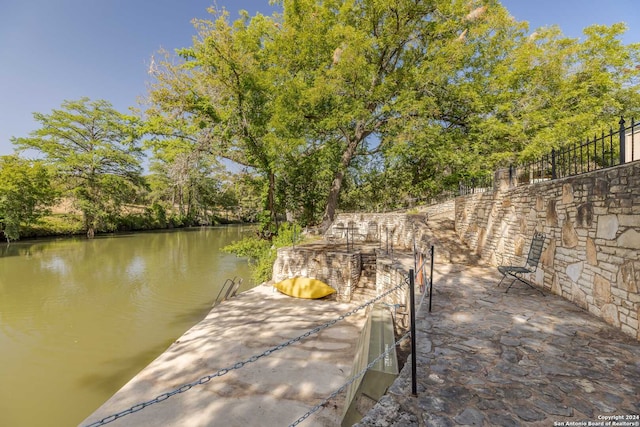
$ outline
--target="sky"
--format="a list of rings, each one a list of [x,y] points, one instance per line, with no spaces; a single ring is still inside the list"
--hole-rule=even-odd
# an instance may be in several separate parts
[[[64,100],[76,100],[82,97],[108,100],[118,111],[125,112],[145,95],[150,78],[148,72],[152,56],[162,48],[169,51],[191,45],[195,31],[191,22],[193,18],[211,18],[206,9],[213,4],[213,0],[0,0],[0,156],[13,153],[11,138],[26,136],[39,127],[33,119],[33,112],[48,113],[60,107]],[[558,25],[566,36],[581,37],[583,28],[592,24],[608,24],[625,21],[629,28],[624,38],[625,43],[640,42],[640,16],[637,0],[501,0],[503,4],[517,20],[530,22],[530,32],[541,26]],[[267,0],[215,0],[218,7],[225,7],[234,19],[243,8],[253,15],[257,13],[270,14],[274,10]]]

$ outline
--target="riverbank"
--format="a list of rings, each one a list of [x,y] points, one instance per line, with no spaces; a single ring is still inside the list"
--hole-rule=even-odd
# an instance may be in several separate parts
[[[206,223],[188,221],[184,218],[173,217],[161,222],[146,215],[133,214],[120,217],[113,225],[97,230],[96,236],[105,235],[111,235],[115,233],[123,233],[170,230],[203,226],[232,225],[245,224],[241,222],[217,217]],[[43,217],[36,223],[24,226],[20,230],[20,241],[26,241],[44,238],[86,237],[86,230],[81,215],[72,213],[57,213]],[[7,242],[6,238],[0,229],[0,242]]]

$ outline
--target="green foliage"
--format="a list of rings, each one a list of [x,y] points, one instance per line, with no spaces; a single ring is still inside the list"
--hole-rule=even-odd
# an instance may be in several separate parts
[[[24,227],[34,223],[46,212],[49,205],[54,201],[56,194],[50,182],[49,173],[41,163],[23,160],[15,156],[0,156],[0,233],[8,240],[18,240],[23,232]]]
[[[156,202],[151,205],[150,211],[151,209],[151,214],[153,221],[157,224],[158,228],[165,228],[167,224],[167,220],[166,211],[163,206]]]
[[[252,277],[256,283],[261,283],[270,279],[271,275],[271,270],[277,254],[275,250],[271,249],[271,241],[256,236],[252,236],[241,240],[223,248],[225,252],[237,254],[237,256],[249,258],[249,263],[252,269]]]
[[[266,48],[276,28],[270,18],[260,15],[250,20],[245,17],[233,23],[229,22],[227,13],[219,13],[215,21],[200,20],[195,23],[199,35],[192,47],[178,51],[183,62],[177,62],[170,58],[162,63],[149,96],[153,106],[147,110],[149,131],[157,136],[156,144],[161,152],[173,141],[190,141],[198,154],[204,152],[227,159],[251,169],[263,177],[267,183],[266,208],[274,221],[276,216],[275,197],[275,168],[277,163],[278,141],[268,124],[273,112],[270,108],[275,92],[272,73],[275,57],[269,57]]]
[[[64,101],[60,110],[54,110],[49,115],[34,113],[35,119],[42,127],[32,132],[30,137],[12,139],[13,143],[21,150],[29,149],[38,151],[44,158],[45,163],[55,168],[58,178],[64,185],[68,194],[73,196],[78,208],[82,211],[88,236],[92,237],[98,228],[114,229],[115,225],[114,219],[118,214],[122,204],[132,199],[136,193],[136,187],[142,186],[140,160],[143,154],[137,142],[140,137],[139,127],[135,118],[118,113],[106,100],[91,101],[85,97],[77,101]]]
[[[41,217],[37,222],[24,227],[23,237],[36,237],[59,236],[65,236],[78,235],[85,232],[83,219],[79,215],[65,214],[59,214],[55,215],[49,215]]]
[[[586,27],[582,40],[566,38],[557,27],[539,29],[505,52],[504,59],[496,68],[485,84],[485,112],[474,120],[472,134],[479,158],[489,159],[487,167],[504,166],[517,160],[532,160],[557,148],[585,140],[617,123],[620,116],[633,116],[640,112],[640,70],[636,67],[640,59],[640,44],[624,46],[619,39],[626,29],[624,24],[615,24],[609,27],[600,25]]]
[[[252,269],[252,277],[256,283],[261,283],[270,280],[272,276],[273,265],[277,257],[277,248],[289,246],[302,242],[300,225],[288,223],[281,224],[276,233],[272,235],[270,239],[265,238],[261,235],[254,236],[245,238],[223,248],[223,251],[236,254],[238,256],[250,258],[248,259]]]

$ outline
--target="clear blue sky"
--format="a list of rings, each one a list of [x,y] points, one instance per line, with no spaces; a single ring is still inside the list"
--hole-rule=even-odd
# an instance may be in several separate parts
[[[14,152],[9,138],[25,136],[37,127],[31,116],[33,112],[48,113],[66,100],[74,100],[84,96],[94,99],[105,99],[112,103],[116,109],[125,112],[129,106],[137,106],[137,99],[145,94],[151,56],[161,48],[169,50],[189,46],[195,32],[191,23],[191,18],[208,18],[207,8],[214,0],[0,0],[0,156]],[[538,27],[558,24],[566,35],[580,38],[582,28],[595,23],[607,25],[624,20],[629,27],[624,43],[640,42],[640,11],[636,0],[502,0],[503,4],[516,19],[529,21],[531,31]],[[267,0],[217,0],[217,5],[228,9],[235,18],[239,9],[268,14],[273,10]]]

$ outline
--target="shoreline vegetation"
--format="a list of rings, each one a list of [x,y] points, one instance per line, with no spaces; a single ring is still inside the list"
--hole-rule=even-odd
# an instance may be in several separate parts
[[[169,230],[192,227],[240,224],[252,224],[252,222],[247,222],[240,219],[232,219],[228,217],[213,216],[207,221],[197,221],[178,216],[172,216],[161,222],[156,220],[152,217],[143,213],[129,214],[118,217],[115,222],[108,227],[96,229],[96,235],[106,235],[116,233],[121,233]],[[35,223],[21,225],[19,241],[30,240],[44,238],[86,237],[87,231],[83,221],[82,215],[71,213],[57,213],[43,216]],[[0,242],[10,243],[17,240],[7,238],[0,229]]]
[[[38,223],[28,225],[23,227],[21,232],[19,241],[47,238],[80,237],[86,237],[87,231],[83,225],[81,216],[70,214],[57,214],[43,217]],[[170,220],[163,226],[153,222],[148,222],[146,217],[139,216],[129,216],[121,218],[122,220],[115,229],[96,230],[96,236],[117,233],[132,233],[147,231],[159,231],[193,227],[223,225],[242,224],[252,224],[237,220],[218,219],[213,222],[205,223],[188,223],[180,222],[177,217],[174,221]],[[9,242],[4,235],[0,235],[0,242],[7,243]]]
[[[255,283],[262,283],[271,279],[272,269],[276,259],[278,248],[307,241],[311,237],[303,235],[301,227],[297,223],[282,222],[276,228],[240,217],[229,212],[223,212],[216,215],[209,215],[206,220],[190,218],[179,215],[168,215],[160,220],[153,215],[150,208],[137,207],[135,211],[120,215],[112,220],[107,226],[96,229],[95,236],[103,236],[120,233],[133,233],[181,229],[193,227],[225,225],[253,225],[257,228],[253,234],[222,248],[224,252],[247,258],[251,271],[251,276]],[[86,227],[81,213],[74,212],[67,207],[64,211],[58,207],[54,209],[55,213],[45,214],[30,224],[21,224],[19,240],[8,239],[0,229],[0,242],[8,244],[12,242],[46,239],[83,237],[89,239]]]

